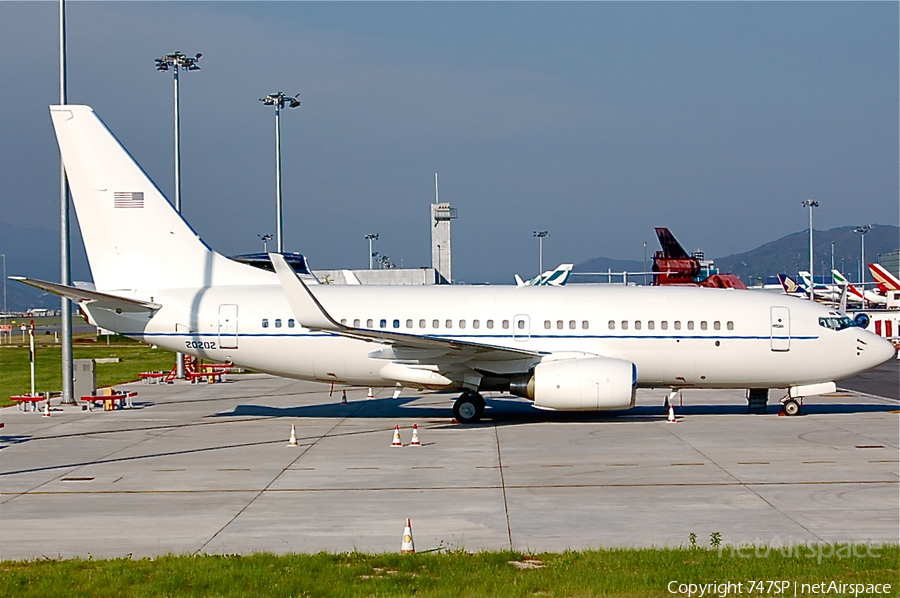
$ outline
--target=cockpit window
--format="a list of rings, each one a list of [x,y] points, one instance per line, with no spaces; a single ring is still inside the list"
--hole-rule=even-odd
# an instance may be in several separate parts
[[[841,330],[855,326],[853,320],[846,316],[840,317],[819,317],[819,325],[823,327],[835,330]]]

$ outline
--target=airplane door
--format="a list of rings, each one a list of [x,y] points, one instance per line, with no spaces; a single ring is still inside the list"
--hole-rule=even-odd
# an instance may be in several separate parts
[[[218,326],[219,348],[224,349],[234,349],[238,348],[238,331],[237,327],[238,317],[238,306],[233,304],[222,304],[219,308]]]
[[[530,337],[530,319],[528,315],[520,314],[513,317],[513,338],[518,341],[527,341]]]
[[[770,347],[772,351],[786,352],[790,350],[790,319],[789,308],[780,306],[772,306],[770,314]]]

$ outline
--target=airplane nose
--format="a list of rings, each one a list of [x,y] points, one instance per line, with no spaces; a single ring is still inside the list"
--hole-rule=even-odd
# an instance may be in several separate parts
[[[872,333],[871,338],[865,340],[867,345],[864,355],[871,360],[871,367],[875,367],[897,357],[897,348],[890,342]]]

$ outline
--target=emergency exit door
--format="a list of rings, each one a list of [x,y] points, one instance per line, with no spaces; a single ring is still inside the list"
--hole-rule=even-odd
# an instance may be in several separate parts
[[[770,313],[770,347],[772,351],[785,352],[790,350],[790,319],[789,308],[780,306],[772,306]]]
[[[219,306],[218,326],[219,348],[224,349],[234,349],[238,348],[238,330],[237,326],[238,318],[238,306],[233,304],[223,304]]]

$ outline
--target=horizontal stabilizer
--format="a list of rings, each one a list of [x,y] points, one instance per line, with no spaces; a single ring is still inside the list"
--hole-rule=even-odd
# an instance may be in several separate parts
[[[120,312],[136,312],[157,311],[163,306],[156,303],[121,297],[86,289],[22,277],[14,276],[11,279],[69,299],[79,304],[89,304],[100,308],[114,310]]]

